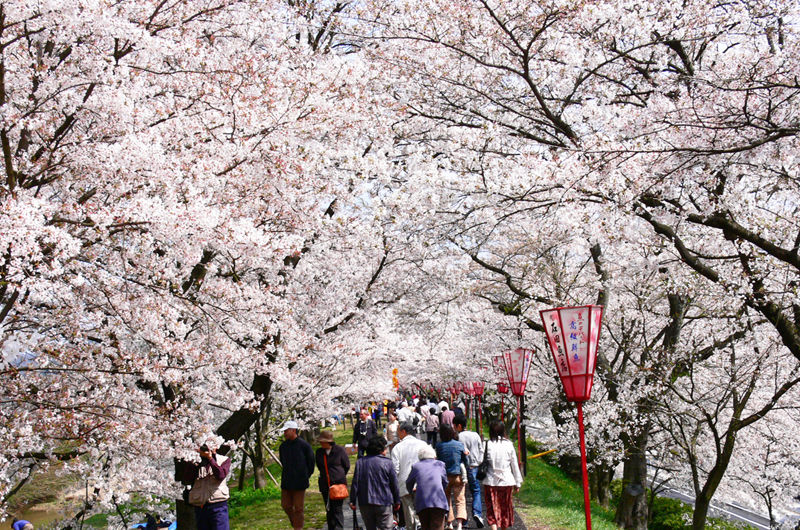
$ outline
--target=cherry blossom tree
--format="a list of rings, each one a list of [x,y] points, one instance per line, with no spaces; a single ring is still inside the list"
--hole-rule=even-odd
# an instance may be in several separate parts
[[[795,161],[797,130],[793,101],[797,96],[796,67],[791,58],[797,45],[796,8],[784,2],[737,2],[720,6],[697,2],[645,6],[626,2],[469,2],[455,6],[436,0],[403,4],[374,2],[374,29],[382,38],[369,52],[400,78],[395,93],[407,116],[395,129],[406,150],[408,181],[401,186],[404,193],[418,193],[421,200],[405,199],[414,215],[428,216],[433,241],[450,241],[493,277],[484,281],[502,292],[489,301],[536,327],[536,319],[525,313],[530,304],[595,297],[603,272],[598,270],[593,294],[575,284],[581,256],[589,263],[590,249],[598,244],[607,261],[626,273],[638,265],[657,272],[642,291],[654,289],[663,296],[660,318],[642,324],[659,341],[639,343],[643,350],[673,351],[674,376],[682,375],[680,358],[719,354],[749,331],[734,323],[736,311],[744,306],[761,314],[772,327],[757,332],[776,334],[795,357],[798,324],[796,304],[797,248]],[[679,308],[691,299],[729,329],[702,342],[695,333],[685,342],[676,333],[686,322]],[[550,290],[540,287],[547,238],[563,234],[575,246],[562,248],[563,260],[550,272],[556,283]],[[628,283],[611,272],[613,288]],[[630,253],[637,241],[645,241],[646,250]],[[695,527],[702,527],[703,507],[696,512]],[[657,383],[657,378],[634,376],[634,381]],[[609,333],[625,336],[615,321]]]
[[[352,335],[331,339],[344,320],[357,321],[365,297],[336,295],[367,292],[382,267],[383,239],[360,212],[357,198],[364,192],[355,173],[368,143],[359,133],[371,107],[352,82],[369,78],[356,63],[297,41],[294,28],[308,28],[307,19],[281,3],[210,1],[196,2],[88,2],[66,5],[7,2],[0,6],[0,106],[3,110],[2,258],[0,291],[3,356],[3,425],[2,490],[6,499],[16,485],[49,462],[66,461],[72,470],[89,476],[95,500],[108,503],[125,500],[132,490],[174,495],[170,458],[192,458],[197,443],[214,432],[221,441],[235,442],[254,420],[266,395],[286,409],[326,373],[345,375],[351,369],[338,359],[363,345]],[[326,268],[337,273],[321,279]]]

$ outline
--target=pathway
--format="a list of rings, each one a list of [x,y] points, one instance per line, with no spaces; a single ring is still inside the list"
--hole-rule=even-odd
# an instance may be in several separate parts
[[[353,523],[353,517],[355,513],[346,503],[344,509],[344,520],[345,518],[344,530],[350,530],[354,528]],[[471,501],[472,497],[468,487],[466,492],[468,512],[470,517],[463,527],[465,529],[473,529],[477,528],[474,521],[471,517]],[[510,528],[513,530],[526,530],[526,526],[521,519],[518,512],[515,511],[515,518],[514,525]],[[361,520],[360,514],[356,514],[358,518],[358,528],[363,529],[363,523]],[[488,525],[483,528],[488,529]]]

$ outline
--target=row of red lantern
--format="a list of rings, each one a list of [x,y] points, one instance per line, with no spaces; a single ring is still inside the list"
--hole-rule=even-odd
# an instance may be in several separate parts
[[[481,396],[484,394],[485,386],[484,382],[475,381],[473,382],[456,382],[445,390],[453,395],[464,393],[472,397]]]
[[[586,306],[557,308],[540,312],[551,351],[568,401],[577,402],[587,401],[590,397],[591,393],[603,307],[590,305]],[[496,373],[503,375],[505,380],[497,383],[497,391],[504,395],[510,390],[513,395],[519,396],[524,395],[534,351],[526,348],[518,348],[501,353],[493,358],[493,365]],[[485,384],[481,382],[457,382],[445,389],[455,396],[460,393],[476,396],[483,395]]]
[[[602,320],[603,306],[586,305],[575,307],[563,307],[540,311],[549,346],[568,401],[577,402],[580,445],[584,487],[584,499],[587,530],[591,530],[591,520],[583,420],[582,403],[590,398],[596,364],[597,351]],[[519,438],[520,428],[520,402],[524,394],[534,350],[518,348],[494,357],[494,366],[497,372],[505,372],[509,385],[502,381],[497,383],[498,393],[505,394],[510,390],[517,398],[517,407],[518,459],[522,442]],[[476,382],[469,384],[459,382],[447,389],[453,396],[462,392],[472,396],[482,396],[484,389],[484,383]]]

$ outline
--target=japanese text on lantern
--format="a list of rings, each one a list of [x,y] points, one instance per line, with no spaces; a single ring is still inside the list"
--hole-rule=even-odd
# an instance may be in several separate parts
[[[563,320],[562,324],[566,324],[567,332],[565,335],[567,354],[569,357],[570,370],[573,375],[586,373],[587,369],[586,363],[587,359],[588,341],[588,320],[585,316],[586,308],[569,309],[563,309],[561,316]]]
[[[547,334],[550,344],[552,352],[556,353],[556,363],[558,371],[562,375],[568,375],[569,372],[568,367],[567,358],[565,354],[564,348],[561,343],[561,331],[557,312],[554,311],[549,314],[550,324]]]

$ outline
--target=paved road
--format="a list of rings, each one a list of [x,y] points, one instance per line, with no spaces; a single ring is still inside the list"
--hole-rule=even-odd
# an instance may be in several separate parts
[[[713,502],[710,511],[710,515],[717,517],[722,517],[731,520],[743,522],[759,530],[770,530],[770,519],[743,508],[726,503],[721,503]],[[660,495],[677,499],[693,506],[695,500],[693,496],[668,487],[664,487]]]

